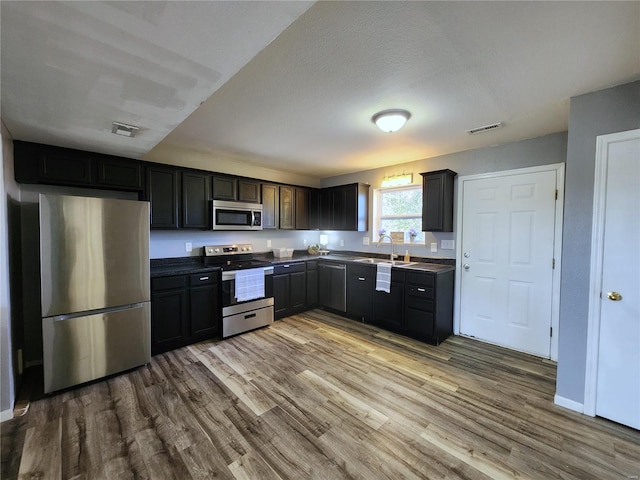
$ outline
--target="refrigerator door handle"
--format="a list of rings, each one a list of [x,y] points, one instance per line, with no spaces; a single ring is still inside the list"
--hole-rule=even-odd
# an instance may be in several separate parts
[[[89,315],[111,313],[126,310],[141,308],[145,307],[145,303],[139,302],[141,303],[136,303],[122,306],[112,307],[81,312],[75,312],[71,314],[60,315],[49,317],[55,322],[63,321],[85,316]]]

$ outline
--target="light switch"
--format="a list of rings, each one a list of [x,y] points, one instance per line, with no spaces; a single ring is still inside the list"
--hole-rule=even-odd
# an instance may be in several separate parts
[[[430,244],[432,245],[431,246],[430,250],[433,254],[434,253],[438,251],[437,247],[437,243],[435,242],[434,242]]]
[[[272,243],[271,240],[267,240],[267,248],[271,248],[272,247]]]
[[[192,251],[192,242],[186,242],[185,245],[185,250],[188,254],[189,253]]]
[[[363,245],[370,245],[370,238],[368,236],[364,236],[366,237],[363,237]]]
[[[343,247],[344,245],[344,239],[340,239],[340,246]]]

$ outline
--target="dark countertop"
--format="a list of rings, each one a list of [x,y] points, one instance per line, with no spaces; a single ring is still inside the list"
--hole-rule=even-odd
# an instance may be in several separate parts
[[[196,274],[201,273],[214,272],[220,270],[220,267],[205,266],[201,257],[181,257],[177,258],[157,259],[151,259],[150,270],[150,277],[153,278],[177,275]]]
[[[150,274],[151,278],[188,274],[193,274],[218,271],[220,267],[205,266],[201,257],[180,257],[178,258],[156,259],[151,260]],[[358,259],[367,258],[374,258],[378,260],[387,260],[386,256],[368,254],[361,252],[343,252],[320,256],[316,255],[311,255],[303,251],[297,251],[292,257],[284,258],[274,258],[271,253],[256,254],[256,259],[269,262],[274,265],[312,260],[326,260],[353,263],[375,267],[375,264],[357,262]],[[442,273],[456,270],[453,264],[434,263],[438,259],[411,258],[411,264],[401,265],[394,265],[395,268],[435,273]],[[452,259],[441,259],[445,261],[456,262]]]

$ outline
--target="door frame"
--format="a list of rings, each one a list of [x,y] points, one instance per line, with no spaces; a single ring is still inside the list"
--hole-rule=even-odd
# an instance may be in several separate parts
[[[456,212],[456,269],[458,273],[455,277],[454,299],[454,314],[453,333],[460,336],[461,287],[462,282],[461,275],[463,259],[462,244],[463,195],[465,182],[469,181],[522,174],[537,173],[547,171],[556,171],[556,179],[557,200],[555,204],[554,239],[553,253],[555,261],[555,267],[552,271],[552,306],[551,325],[553,333],[550,346],[550,359],[557,362],[558,354],[559,320],[560,302],[560,290],[563,216],[564,208],[565,162],[553,164],[477,174],[457,177]]]
[[[640,136],[640,129],[596,136],[596,144],[593,212],[592,221],[591,250],[589,289],[589,301],[587,335],[586,362],[583,413],[592,416],[596,416],[596,394],[599,353],[599,336],[601,316],[601,285],[603,270],[604,242],[604,228],[607,172],[608,162],[608,148],[610,144],[628,140]]]

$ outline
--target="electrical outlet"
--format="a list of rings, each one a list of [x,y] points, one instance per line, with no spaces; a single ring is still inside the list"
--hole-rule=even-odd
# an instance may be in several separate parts
[[[189,253],[191,252],[193,248],[192,247],[192,242],[186,242],[185,245],[185,250],[188,254]]]
[[[272,246],[272,242],[271,240],[267,240],[266,242],[267,244],[267,248],[271,248]]]
[[[430,251],[433,253],[437,252],[438,248],[437,250],[437,244],[438,243],[435,242],[431,243],[431,246]]]
[[[455,240],[451,239],[452,240],[441,240],[441,248],[443,249],[454,250],[455,248]]]
[[[305,237],[303,240],[303,246],[307,246],[307,240]]]
[[[342,239],[340,239],[340,246],[343,247],[344,247],[344,240]]]
[[[367,235],[366,237],[363,237],[363,245],[370,245],[370,239]]]

